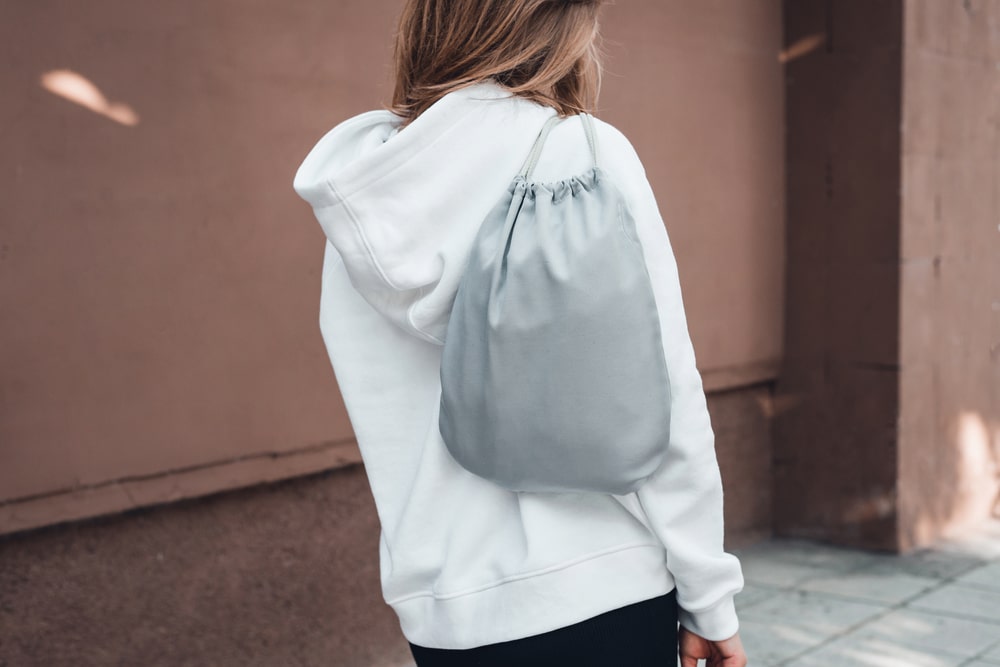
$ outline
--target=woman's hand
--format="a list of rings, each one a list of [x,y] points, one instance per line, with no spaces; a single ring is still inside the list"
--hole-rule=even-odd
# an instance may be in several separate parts
[[[719,641],[711,641],[695,634],[683,626],[679,626],[679,652],[681,660],[681,667],[697,667],[699,659],[706,659],[706,667],[747,667],[747,658],[738,633],[727,639]]]

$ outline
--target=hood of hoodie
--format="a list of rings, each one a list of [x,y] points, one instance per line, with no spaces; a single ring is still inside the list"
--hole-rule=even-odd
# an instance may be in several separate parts
[[[387,110],[370,111],[347,120],[330,130],[307,155],[294,177],[293,189],[310,204],[327,238],[340,254],[353,286],[376,310],[410,333],[431,343],[442,344],[458,285],[480,225],[492,208],[509,195],[509,188],[545,121],[556,111],[514,95],[490,82],[469,86],[446,95],[402,130],[400,117]]]

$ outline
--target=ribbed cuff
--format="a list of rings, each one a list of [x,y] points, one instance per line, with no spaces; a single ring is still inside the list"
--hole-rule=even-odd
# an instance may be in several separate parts
[[[735,594],[727,596],[717,604],[709,608],[695,612],[690,612],[682,608],[678,609],[678,617],[681,625],[692,632],[710,641],[720,641],[728,639],[737,634],[739,627],[734,600]]]

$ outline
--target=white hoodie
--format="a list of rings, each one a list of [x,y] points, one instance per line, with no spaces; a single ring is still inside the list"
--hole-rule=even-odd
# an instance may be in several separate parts
[[[629,141],[610,124],[596,122],[600,165],[616,181],[632,207],[657,302],[672,392],[670,445],[662,468],[638,491],[629,495],[511,493],[462,469],[448,454],[438,428],[441,346],[456,288],[479,224],[507,190],[541,128],[555,110],[511,95],[494,83],[482,83],[448,94],[400,132],[400,119],[389,111],[371,111],[347,120],[327,133],[305,158],[294,179],[294,190],[310,204],[328,239],[323,268],[320,327],[364,461],[381,524],[380,560],[383,595],[399,616],[403,634],[411,643],[430,648],[464,649],[543,633],[677,589],[681,625],[710,640],[727,639],[739,629],[733,598],[744,585],[739,559],[723,550],[723,491],[710,418],[683,307],[675,257],[642,165]],[[579,117],[557,124],[549,137],[535,172],[536,181],[556,181],[585,172],[593,163]]]

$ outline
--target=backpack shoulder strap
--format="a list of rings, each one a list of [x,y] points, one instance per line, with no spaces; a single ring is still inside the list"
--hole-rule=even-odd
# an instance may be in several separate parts
[[[560,119],[557,114],[547,120],[543,126],[519,174],[522,179],[529,180],[540,157],[545,142],[551,130]],[[582,112],[581,116],[584,129],[595,167],[598,165],[598,156],[596,132],[591,114]]]
[[[560,120],[558,114],[548,119],[542,128],[521,170],[519,175],[527,181],[533,172],[539,158],[546,139],[552,128]]]
[[[584,128],[591,151],[591,153],[595,167],[598,167],[598,149],[596,133],[596,129],[593,122],[593,117],[588,113],[582,113],[582,119]]]

